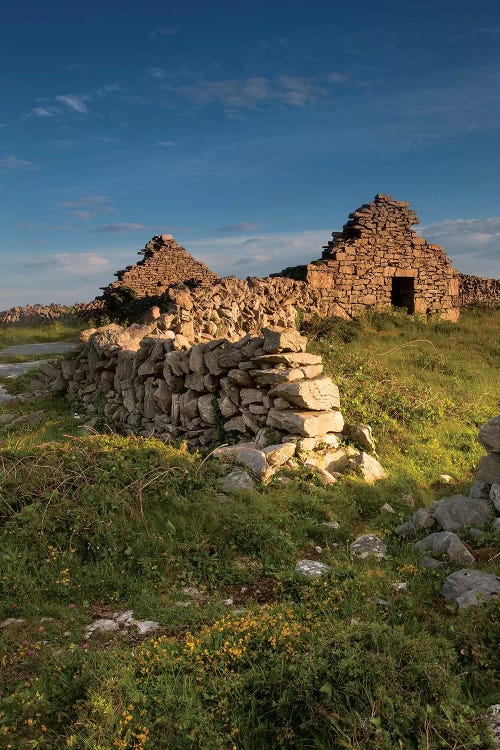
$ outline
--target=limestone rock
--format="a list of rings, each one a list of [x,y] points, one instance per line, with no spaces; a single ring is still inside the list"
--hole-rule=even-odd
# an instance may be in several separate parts
[[[354,442],[364,450],[370,452],[374,450],[375,446],[372,435],[372,429],[369,425],[359,424],[345,424],[342,432],[344,437]]]
[[[280,466],[287,462],[291,458],[295,455],[295,444],[291,442],[272,445],[263,448],[263,452],[269,465],[272,466]]]
[[[447,599],[458,604],[459,608],[464,608],[488,602],[491,598],[500,596],[500,577],[477,570],[471,570],[467,569],[457,571],[448,576],[443,583],[441,590],[441,595]]]
[[[263,328],[262,333],[264,337],[263,349],[266,354],[271,354],[281,352],[305,352],[307,343],[307,339],[303,336],[295,329],[289,329],[283,330],[267,328]]]
[[[319,561],[305,559],[298,561],[295,567],[295,572],[310,578],[318,578],[329,572],[331,568],[326,564]]]
[[[430,569],[438,569],[444,567],[444,563],[433,558],[428,556],[424,556],[420,561],[419,565],[423,568]]]
[[[275,386],[269,391],[269,396],[272,398],[280,397],[285,399],[290,403],[301,408],[315,410],[319,411],[328,410],[340,407],[340,403],[338,386],[328,377],[324,377],[311,380],[306,380],[289,383],[282,383]]]
[[[219,484],[222,490],[227,493],[233,493],[241,491],[247,491],[253,489],[255,483],[251,476],[245,471],[239,469],[235,469],[226,476],[219,480]]]
[[[500,484],[500,453],[492,452],[480,459],[476,476],[476,481],[492,484]]]
[[[491,485],[490,494],[490,499],[494,506],[497,512],[500,514],[500,483],[495,483]]]
[[[267,366],[275,364],[284,365],[293,368],[309,365],[318,365],[322,364],[322,360],[320,356],[302,352],[290,353],[266,354],[256,356],[252,358],[252,364],[260,366]]]
[[[342,414],[338,411],[306,411],[278,410],[273,408],[269,411],[266,424],[269,426],[274,427],[293,434],[298,434],[304,437],[314,437],[318,435],[322,435],[328,432],[340,432],[343,425],[343,419]]]
[[[479,431],[479,438],[488,453],[500,453],[500,415],[494,417],[481,427]]]
[[[386,546],[380,538],[372,534],[365,534],[357,538],[350,546],[350,551],[352,556],[362,559],[373,557],[380,559],[384,558],[386,554]]]
[[[490,491],[490,484],[483,482],[475,481],[472,485],[469,492],[469,497],[476,499],[489,499]]]
[[[435,519],[431,508],[424,507],[418,509],[407,521],[396,528],[395,533],[399,536],[414,536],[418,530],[431,527],[436,523],[436,519]]]
[[[451,562],[464,565],[471,565],[475,562],[474,558],[457,534],[448,531],[434,532],[415,544],[416,548],[422,552],[429,552],[439,555],[446,554]]]
[[[201,417],[204,422],[208,424],[212,425],[216,424],[216,418],[212,394],[207,394],[198,398],[198,410]]]
[[[365,452],[363,452],[358,456],[350,459],[350,465],[354,468],[359,468],[365,481],[369,483],[374,483],[380,480],[388,478],[388,475],[381,465],[376,459]]]
[[[282,383],[286,383],[304,379],[304,371],[300,368],[293,369],[289,368],[268,368],[270,369],[254,370],[250,370],[249,373],[258,386],[274,385]]]
[[[266,455],[261,451],[255,448],[242,448],[236,452],[235,457],[237,462],[246,466],[259,481],[262,481],[266,479],[270,473],[269,466],[266,459]]]
[[[462,532],[466,526],[473,526],[482,529],[490,521],[493,516],[489,502],[485,500],[471,498],[461,495],[455,495],[436,502],[432,510],[433,515],[441,526],[445,531]]]

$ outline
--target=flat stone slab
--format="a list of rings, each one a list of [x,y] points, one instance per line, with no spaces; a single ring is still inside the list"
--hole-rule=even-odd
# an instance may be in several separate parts
[[[76,342],[44,342],[42,343],[38,343],[10,346],[0,350],[0,357],[3,355],[20,355],[27,356],[51,354],[64,354],[73,350],[80,345]]]
[[[441,590],[441,595],[447,599],[457,603],[460,608],[464,608],[487,602],[490,598],[500,596],[500,577],[477,570],[459,570],[447,577],[443,583]]]
[[[326,564],[315,560],[305,559],[298,561],[295,567],[295,572],[311,578],[317,578],[330,571],[331,567]]]

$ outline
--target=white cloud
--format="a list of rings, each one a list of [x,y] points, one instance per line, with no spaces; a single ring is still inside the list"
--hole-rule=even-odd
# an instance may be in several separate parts
[[[428,239],[442,245],[453,260],[458,270],[475,275],[488,275],[495,278],[500,278],[500,217],[493,216],[485,218],[462,218],[447,220],[430,224],[421,228],[421,233]]]
[[[86,103],[89,99],[87,95],[77,96],[69,94],[65,95],[59,95],[54,98],[58,101],[63,104],[69,109],[75,112],[83,114],[87,114],[89,110]]]
[[[139,223],[121,222],[116,222],[118,223],[107,224],[96,227],[92,231],[96,232],[107,233],[114,233],[132,231],[137,231],[142,230],[148,228],[144,225]]]
[[[70,215],[74,218],[82,220],[88,220],[93,216],[92,212],[83,210],[75,210],[77,211],[72,211],[71,210]]]
[[[254,231],[258,228],[259,224],[254,222],[242,222],[238,223],[222,226],[216,230],[225,234],[241,232],[249,232]]]
[[[253,236],[246,233],[236,237],[221,236],[208,239],[202,239],[190,242],[187,248],[189,252],[202,260],[221,276],[234,275],[244,277],[249,276],[264,276],[281,270],[286,267],[302,264],[321,257],[322,247],[331,235],[331,230],[307,230],[300,232],[267,233]]]
[[[164,70],[160,68],[156,67],[149,67],[148,71],[151,77],[158,79],[162,79],[164,78],[166,74]]]
[[[35,108],[31,110],[30,114],[39,117],[53,117],[55,113],[54,112],[53,110],[49,110],[48,108],[39,106],[41,107],[35,107]]]
[[[37,169],[37,165],[33,162],[27,160],[19,159],[13,155],[8,156],[0,159],[0,169],[19,170],[31,171]]]
[[[332,83],[343,83],[347,81],[349,77],[345,74],[340,72],[330,72],[326,77],[327,80]]]
[[[177,145],[177,143],[172,141],[158,141],[156,145],[163,147],[173,147]]]

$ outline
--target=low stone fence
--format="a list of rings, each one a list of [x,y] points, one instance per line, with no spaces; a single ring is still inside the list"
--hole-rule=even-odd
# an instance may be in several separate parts
[[[478,306],[487,307],[491,307],[500,306],[500,280],[486,278],[482,278],[475,276],[459,274],[459,303],[461,307],[474,307]]]
[[[58,320],[64,320],[79,319],[88,320],[95,316],[95,318],[104,313],[104,303],[98,300],[94,300],[88,303],[77,303],[72,306],[67,306],[58,304],[17,306],[4,311],[0,312],[0,324],[14,324],[37,325],[41,323],[52,322]]]
[[[170,330],[161,331],[159,321],[145,326],[132,326],[127,329],[113,324],[91,333],[75,358],[63,360],[61,372],[53,387],[80,404],[89,416],[102,415],[120,431],[159,436],[168,439],[185,436],[191,446],[206,445],[231,433],[240,440],[253,440],[271,430],[274,443],[287,436],[295,436],[311,448],[318,438],[341,433],[344,426],[337,386],[327,377],[322,376],[323,367],[321,357],[305,352],[307,340],[294,329],[282,330],[263,329],[261,336],[253,337],[248,334],[236,342],[219,339],[190,346],[185,337]]]

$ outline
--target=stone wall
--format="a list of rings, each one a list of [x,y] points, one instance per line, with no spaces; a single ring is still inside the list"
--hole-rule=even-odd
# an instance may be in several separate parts
[[[489,307],[500,306],[500,280],[488,279],[469,275],[459,274],[459,302],[461,307],[473,307],[478,306]]]
[[[187,347],[185,337],[165,328],[168,322],[167,315],[153,323],[123,328],[114,324],[90,333],[76,358],[64,360],[54,389],[65,393],[75,402],[81,402],[88,416],[104,415],[119,431],[161,436],[165,439],[183,435],[191,446],[210,444],[223,433],[233,434],[242,440],[260,438],[267,431],[272,430],[274,443],[291,436],[301,439],[316,438],[341,433],[344,423],[340,408],[338,388],[329,378],[322,376],[323,365],[320,357],[306,352],[306,340],[295,329],[278,331],[265,328],[257,338],[247,335],[236,342],[220,339]]]
[[[0,324],[16,324],[37,325],[41,323],[50,322],[58,320],[71,320],[77,318],[84,320],[88,320],[94,317],[97,318],[104,313],[104,302],[97,300],[87,303],[77,303],[71,307],[59,304],[19,306],[0,312]]]
[[[125,269],[116,273],[117,280],[104,288],[102,298],[110,311],[119,311],[125,300],[149,298],[152,302],[162,295],[170,285],[180,282],[190,285],[209,284],[217,280],[217,275],[204,264],[193,257],[169,235],[154,236],[138,254],[145,257],[135,265],[130,265]]]
[[[455,321],[459,314],[458,296],[459,292],[458,275],[441,246],[428,243],[411,228],[419,220],[406,202],[395,201],[391,196],[378,194],[372,202],[364,205],[350,215],[341,232],[333,232],[331,241],[324,247],[322,259],[306,265],[283,270],[280,275],[303,280],[313,287],[331,295],[349,315],[355,316],[370,308],[385,309],[394,304],[416,313],[435,314],[444,319]]]

